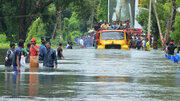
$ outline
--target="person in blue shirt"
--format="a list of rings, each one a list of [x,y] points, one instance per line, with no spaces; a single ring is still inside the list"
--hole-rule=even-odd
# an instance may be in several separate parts
[[[48,67],[50,67],[55,68],[53,67],[57,68],[57,60],[56,51],[55,50],[51,48],[51,43],[49,42],[48,41],[45,45],[47,49],[47,50],[43,55],[43,66]],[[55,65],[54,66],[54,64],[55,64]]]
[[[111,27],[112,29],[117,30],[119,27],[116,23],[115,21],[114,23]]]
[[[21,53],[21,48],[25,47],[24,46],[24,40],[20,39],[20,41],[18,43],[18,47],[15,48],[13,59],[13,68],[15,72],[20,72],[20,67]]]
[[[40,45],[40,49],[39,60],[42,61],[43,59],[43,55],[46,51],[46,49],[45,45],[46,41],[43,40],[42,43],[41,47]]]
[[[15,44],[13,43],[11,43],[10,46],[10,48],[7,52],[5,59],[5,65],[6,67],[10,67],[12,64],[13,56],[13,52],[15,48]]]

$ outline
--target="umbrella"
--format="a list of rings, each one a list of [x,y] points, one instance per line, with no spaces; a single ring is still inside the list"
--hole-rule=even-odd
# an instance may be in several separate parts
[[[180,6],[177,10],[180,14]]]
[[[95,31],[93,30],[89,30],[88,33],[93,33]]]

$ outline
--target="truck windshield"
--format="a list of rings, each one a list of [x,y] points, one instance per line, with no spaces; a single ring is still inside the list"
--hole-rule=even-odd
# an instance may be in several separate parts
[[[101,36],[101,40],[124,40],[124,32],[102,32]]]

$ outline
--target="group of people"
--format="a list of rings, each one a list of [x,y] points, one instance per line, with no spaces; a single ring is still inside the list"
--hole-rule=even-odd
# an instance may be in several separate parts
[[[83,35],[81,38],[77,37],[75,38],[75,42],[79,45],[80,45],[81,48],[92,47],[93,47],[94,37],[93,35]]]
[[[130,41],[130,47],[133,48],[140,50],[141,49],[146,51],[150,51],[151,49],[151,42],[150,44],[151,39],[149,42],[148,38],[141,36],[132,36],[131,40]]]
[[[42,45],[38,46],[36,43],[36,39],[34,38],[32,38],[30,43],[27,44],[27,49],[24,49],[24,40],[19,40],[18,45],[15,49],[15,44],[13,43],[10,44],[10,48],[7,52],[5,59],[5,66],[7,67],[11,67],[12,64],[15,72],[20,72],[20,67],[22,67],[26,65],[26,63],[30,63],[30,67],[39,67],[39,62],[43,62],[43,66],[47,67],[56,68],[57,68],[57,57],[58,59],[62,59],[64,58],[63,53],[62,44],[60,43],[58,48],[57,51],[57,55],[55,50],[51,48],[51,43],[46,41],[42,41]]]
[[[133,48],[140,50],[138,49],[144,49],[146,51],[150,51],[151,49],[151,44],[153,39],[151,38],[150,42],[148,39],[148,38],[141,36],[134,36],[131,38],[130,47]],[[174,42],[174,40],[172,40],[168,43],[166,43],[166,47],[165,52],[170,55],[174,55],[176,47],[177,49],[178,47],[177,52],[178,54],[180,50],[180,46],[179,45],[175,45]]]
[[[107,23],[105,20],[103,24],[101,19],[100,23],[96,24],[95,23],[95,28],[96,32],[98,29],[109,30],[118,30],[127,28],[131,28],[130,27],[129,21],[125,21],[124,25],[122,21],[115,21],[112,23]]]

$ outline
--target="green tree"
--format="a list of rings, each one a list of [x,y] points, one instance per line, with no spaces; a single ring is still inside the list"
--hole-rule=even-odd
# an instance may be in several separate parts
[[[32,24],[29,28],[28,31],[29,29],[28,36],[26,39],[26,43],[30,42],[31,38],[35,38],[38,39],[38,43],[40,43],[40,38],[46,34],[46,30],[44,28],[45,24],[42,22],[41,18],[37,18]]]
[[[170,2],[165,0],[166,1],[159,1],[161,0],[157,1],[156,5],[158,16],[160,23],[161,28],[163,35],[165,35],[168,19],[170,17],[171,9],[171,4]],[[148,10],[141,9],[138,16],[137,15],[137,20],[142,27],[143,25],[143,29],[145,30],[145,33],[147,33],[147,29],[148,17]],[[155,17],[154,10],[152,10],[151,23],[151,33],[152,33],[154,37],[154,41],[155,41],[159,40],[159,44],[160,44],[159,36],[159,32],[156,19]],[[147,7],[146,4],[141,4],[145,7]],[[144,0],[144,2],[148,2],[149,0],[148,1]],[[152,9],[154,9],[153,6]]]
[[[170,35],[171,39],[175,40],[176,44],[180,44],[180,13],[177,13],[175,18],[175,22],[173,26],[174,30],[175,31],[171,31]],[[176,6],[179,7],[180,7],[180,0],[176,0]]]
[[[99,0],[99,3],[97,7],[97,11],[96,18],[98,21],[103,20],[108,20],[107,16],[108,14],[108,0]]]

